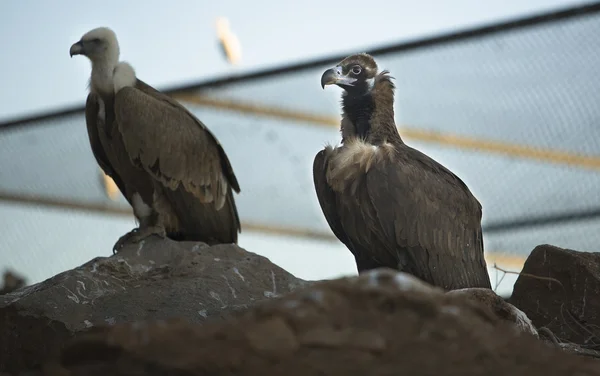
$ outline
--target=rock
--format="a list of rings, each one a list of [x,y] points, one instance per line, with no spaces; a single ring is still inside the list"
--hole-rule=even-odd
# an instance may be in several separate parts
[[[593,350],[591,349],[587,349],[575,344],[571,343],[557,343],[558,347],[567,352],[578,355],[590,357],[598,359],[600,359],[600,351]]]
[[[557,338],[561,342],[571,342],[584,346],[600,343],[600,253],[580,252],[548,245],[540,245],[535,248],[525,262],[523,269],[514,286],[513,293],[509,301],[524,312],[538,329],[544,327],[548,328]]]
[[[446,294],[440,289],[431,287],[409,275],[379,268],[355,277],[319,282],[281,298],[263,302],[234,317],[199,325],[178,320],[141,322],[115,325],[81,336],[73,341],[44,368],[44,376],[141,375],[303,375],[351,376],[356,375],[461,375],[512,375],[600,375],[600,362],[565,353],[517,330],[486,307],[461,294]]]
[[[117,255],[96,258],[79,267],[60,274],[43,282],[0,296],[0,332],[4,336],[0,342],[0,371],[13,371],[35,367],[46,357],[49,351],[59,347],[74,334],[99,325],[107,324],[111,325],[145,319],[166,319],[178,317],[193,323],[201,323],[210,318],[221,318],[238,310],[242,310],[258,301],[284,294],[305,283],[261,256],[246,251],[235,245],[218,245],[210,247],[203,243],[180,242],[152,237],[139,244],[126,246]]]
[[[539,337],[537,330],[525,313],[506,301],[492,290],[484,288],[467,288],[463,289],[453,290],[447,292],[446,294],[457,295],[461,295],[486,306],[500,318],[514,325],[519,330],[532,335],[535,337]]]

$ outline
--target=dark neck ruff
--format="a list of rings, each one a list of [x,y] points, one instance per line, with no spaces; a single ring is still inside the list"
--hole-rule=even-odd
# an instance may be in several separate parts
[[[343,132],[343,138],[347,135],[352,135],[363,139],[371,144],[376,145],[385,142],[390,142],[396,144],[404,144],[396,127],[394,116],[394,84],[392,83],[387,71],[384,71],[375,77],[375,81],[373,87],[369,90],[365,87],[361,90],[351,91],[347,91],[342,100],[342,105],[345,117],[352,125],[353,129]]]
[[[370,122],[375,109],[374,97],[368,92],[361,95],[357,95],[348,93],[343,98],[343,111],[354,126],[355,135],[365,140],[368,136],[371,128]]]

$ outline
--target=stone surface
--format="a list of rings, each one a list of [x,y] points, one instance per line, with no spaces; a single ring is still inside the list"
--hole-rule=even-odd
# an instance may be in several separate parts
[[[527,314],[537,328],[547,327],[555,335],[559,342],[572,342],[590,348],[594,348],[596,344],[600,344],[600,253],[580,252],[548,245],[540,245],[535,248],[526,261],[520,275],[515,284],[512,296],[508,301]]]
[[[500,318],[514,325],[517,329],[534,336],[535,337],[539,337],[537,330],[525,313],[506,301],[492,290],[483,288],[466,288],[456,290],[448,291],[447,294],[454,295],[461,295],[486,306]]]
[[[60,346],[75,333],[104,324],[112,325],[135,320],[181,318],[193,323],[200,323],[211,318],[220,318],[234,311],[244,309],[258,301],[288,292],[305,283],[264,258],[234,245],[220,245],[209,247],[203,243],[177,242],[152,237],[139,244],[126,246],[117,255],[96,258],[79,267],[60,274],[43,282],[0,296],[0,332],[3,336],[0,342],[0,371],[12,371],[35,367],[54,349]]]
[[[444,294],[441,290],[430,287],[408,275],[380,269],[355,277],[319,282],[281,298],[262,302],[249,310],[233,317],[200,325],[185,322],[181,320],[140,322],[111,326],[78,338],[72,342],[43,369],[46,376],[155,375],[299,375],[305,376],[400,375],[487,375],[545,375],[600,375],[600,362],[566,353],[516,329],[485,306],[461,294]]]

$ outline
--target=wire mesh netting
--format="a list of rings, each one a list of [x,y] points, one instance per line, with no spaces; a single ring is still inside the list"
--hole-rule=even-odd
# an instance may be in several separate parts
[[[491,254],[526,256],[535,245],[545,243],[586,251],[597,251],[600,220],[600,55],[600,12],[589,12],[578,16],[416,48],[396,48],[375,56],[381,69],[388,69],[396,79],[396,113],[400,131],[408,144],[421,150],[451,169],[465,181],[483,205],[485,249]],[[243,190],[237,201],[242,221],[248,225],[285,229],[328,237],[332,236],[318,205],[312,182],[312,159],[325,143],[338,143],[339,90],[321,90],[319,76],[330,65],[324,64],[197,90],[198,104],[184,102],[214,133],[227,151]],[[123,199],[113,202],[105,195],[99,170],[89,148],[83,111],[71,115],[30,121],[0,133],[0,190],[6,202],[16,195],[26,194],[54,199],[60,211],[60,202],[127,208]],[[4,255],[18,243],[24,253],[47,246],[58,217],[42,221],[38,211],[23,208],[18,223],[11,216],[0,214],[0,248]],[[7,203],[0,205],[0,213],[9,213]],[[95,225],[83,231],[102,232]],[[19,210],[13,201],[9,211]],[[65,212],[65,224],[71,214]]]
[[[389,69],[397,83],[396,105],[397,121],[407,142],[424,151],[453,170],[467,182],[484,206],[484,225],[491,249],[506,252],[527,253],[536,244],[547,242],[590,251],[597,250],[597,241],[590,230],[596,227],[600,213],[600,193],[597,189],[600,169],[600,93],[599,42],[595,35],[600,32],[599,13],[588,13],[571,18],[444,43],[406,50],[401,47],[376,57],[381,69]],[[202,91],[203,95],[235,103],[252,103],[267,107],[300,111],[333,119],[316,125],[332,125],[339,116],[339,91],[323,93],[318,84],[318,76],[328,65],[295,73]],[[335,142],[339,137],[332,131],[324,141]],[[307,135],[317,130],[306,130],[307,140],[318,136]],[[294,143],[306,142],[307,150],[310,142],[300,138]],[[283,115],[278,121],[284,125],[287,119]],[[432,141],[431,132],[439,136]],[[282,128],[278,133],[289,132]]]

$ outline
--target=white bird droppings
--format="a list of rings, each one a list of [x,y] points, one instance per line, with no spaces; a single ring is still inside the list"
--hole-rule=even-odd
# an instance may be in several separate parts
[[[441,308],[441,312],[444,313],[454,315],[459,315],[460,310],[457,306],[451,305],[446,305]]]
[[[239,271],[237,268],[238,267],[234,267],[233,269],[234,273],[238,275],[243,282],[245,282],[245,278],[244,277]]]
[[[324,297],[325,295],[323,291],[321,290],[313,290],[308,293],[308,299],[315,302],[319,302],[319,303],[324,301]]]
[[[233,287],[229,282],[228,278],[224,275],[222,275],[226,283],[229,288],[234,299],[238,298],[237,297],[235,289]]]
[[[67,298],[74,302],[78,304],[80,303],[80,301],[77,295],[67,288],[63,286],[64,289],[67,290]]]
[[[145,242],[145,240],[141,240],[139,243],[136,253],[139,258],[141,256],[141,252]]]
[[[271,269],[271,277],[273,290],[271,291],[264,291],[264,293],[263,293],[265,297],[270,297],[268,298],[276,297],[278,296],[276,290],[276,283],[275,278],[275,274]]]

